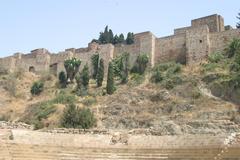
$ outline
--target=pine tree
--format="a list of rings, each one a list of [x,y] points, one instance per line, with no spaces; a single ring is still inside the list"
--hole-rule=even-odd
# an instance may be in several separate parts
[[[134,43],[134,34],[130,32],[127,34],[126,43],[129,45]]]
[[[121,33],[119,36],[118,43],[124,43],[125,39],[123,34]]]
[[[104,61],[101,57],[100,62],[98,69],[97,80],[97,85],[98,87],[102,86],[102,84],[104,77]]]
[[[239,28],[240,28],[240,22],[237,22],[237,23],[236,27]],[[238,13],[237,19],[240,21],[240,13]]]
[[[115,90],[114,81],[114,73],[113,66],[111,62],[109,62],[108,71],[107,80],[107,84],[106,91],[107,89],[107,94],[113,94]]]
[[[117,34],[114,36],[113,43],[114,44],[118,44],[119,38]]]
[[[103,44],[104,40],[104,36],[103,32],[100,32],[99,39],[98,37],[98,42],[101,44]]]

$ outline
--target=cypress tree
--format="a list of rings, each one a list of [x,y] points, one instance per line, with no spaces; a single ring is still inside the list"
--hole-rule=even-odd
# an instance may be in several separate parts
[[[85,88],[88,88],[89,82],[89,71],[88,64],[85,64],[83,69],[81,73],[81,75],[82,83]]]
[[[81,73],[79,72],[76,74],[75,79],[77,84],[76,93],[79,96],[84,96],[88,94],[88,88],[89,80],[89,76],[88,65],[86,64],[83,69]]]
[[[108,71],[107,80],[107,84],[106,91],[107,89],[107,94],[111,94],[110,95],[114,93],[115,89],[114,82],[114,73],[113,66],[111,62],[109,62]]]
[[[61,71],[59,74],[59,78],[58,76],[59,80],[59,83],[61,87],[61,88],[65,88],[67,83],[67,79],[66,75],[64,71]]]
[[[121,83],[124,84],[128,82],[128,78],[129,64],[129,53],[125,53],[122,55],[121,62]]]
[[[148,65],[149,60],[148,56],[146,54],[142,54],[137,57],[137,62],[139,69],[138,67],[139,74],[143,74],[144,73],[146,68],[147,68],[147,63]]]
[[[98,54],[94,54],[91,58],[92,65],[93,69],[92,78],[95,79],[96,79],[98,70],[99,60],[99,54],[97,53]]]
[[[104,61],[101,57],[100,62],[98,69],[97,80],[97,85],[98,87],[102,86],[102,84],[104,77]]]

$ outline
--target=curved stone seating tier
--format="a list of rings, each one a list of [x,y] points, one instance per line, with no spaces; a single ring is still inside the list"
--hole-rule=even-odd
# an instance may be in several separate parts
[[[240,147],[239,142],[231,141],[232,144],[228,143],[226,145],[226,140],[231,139],[231,136],[227,135],[193,135],[171,136],[163,136],[129,135],[127,143],[116,142],[118,143],[111,143],[112,135],[78,134],[56,134],[43,132],[16,130],[12,130],[12,140],[8,140],[4,139],[0,141],[0,160],[108,160],[112,159],[119,160],[191,160],[212,160],[216,159],[229,160],[240,160]]]

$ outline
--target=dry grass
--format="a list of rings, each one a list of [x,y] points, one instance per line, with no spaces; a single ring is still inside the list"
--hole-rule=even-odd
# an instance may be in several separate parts
[[[78,97],[76,104],[81,107],[87,106],[93,110],[101,122],[100,124],[104,127],[106,120],[113,124],[117,124],[123,120],[128,120],[124,123],[130,123],[133,121],[140,125],[147,126],[152,123],[161,121],[162,119],[171,120],[178,116],[179,116],[184,120],[197,119],[200,114],[204,114],[206,112],[225,112],[229,110],[233,110],[236,106],[235,105],[225,101],[218,101],[205,95],[201,95],[198,99],[193,96],[198,84],[201,80],[202,76],[202,66],[198,64],[195,64],[190,66],[183,66],[181,74],[184,76],[184,83],[176,86],[171,90],[169,90],[170,97],[167,101],[161,100],[152,103],[150,98],[153,93],[159,93],[163,90],[166,90],[162,84],[153,84],[149,82],[150,76],[146,74],[145,78],[141,79],[141,83],[138,84],[138,80],[130,79],[129,84],[123,85],[117,85],[117,91],[112,95],[103,95],[104,89],[106,85],[106,81],[104,81],[102,87],[97,88],[95,81],[91,80],[89,88],[90,97]],[[17,85],[16,86],[16,90],[19,96],[14,97],[4,90],[0,96],[0,108],[1,106],[0,114],[9,114],[9,120],[18,120],[23,114],[27,106],[43,101],[46,101],[54,98],[59,91],[56,86],[57,78],[48,75],[38,76],[32,73],[24,73],[23,76],[19,76]],[[43,120],[44,125],[52,128],[58,126],[60,117],[65,106],[61,104],[56,104],[56,111],[47,118]],[[44,78],[45,82],[45,87],[43,92],[40,96],[32,97],[30,93],[30,88],[33,82]],[[171,107],[175,110],[177,105],[181,107],[186,104],[193,105],[193,110],[186,112],[185,111],[177,112],[171,111]],[[73,85],[63,90],[71,95],[75,86]],[[221,119],[225,117],[217,117]],[[180,93],[185,93],[184,96]]]

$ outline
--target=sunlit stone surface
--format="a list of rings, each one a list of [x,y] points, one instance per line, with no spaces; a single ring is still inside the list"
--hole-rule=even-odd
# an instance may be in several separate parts
[[[236,133],[219,135],[192,135],[170,136],[135,135],[127,134],[120,132],[114,132],[110,134],[96,134],[90,133],[84,134],[52,133],[23,130],[8,130],[0,130],[0,160],[61,160],[108,160],[112,159],[123,160],[121,159],[130,160],[139,160],[137,159],[148,160],[166,159],[173,160],[197,160],[195,159],[204,160],[218,159],[227,160],[240,160],[240,145],[239,138],[240,134]]]

